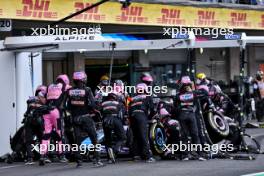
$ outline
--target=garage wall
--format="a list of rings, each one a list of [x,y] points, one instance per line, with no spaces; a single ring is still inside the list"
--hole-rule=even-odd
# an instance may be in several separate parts
[[[1,93],[0,104],[0,122],[1,120],[0,127],[0,156],[10,151],[9,136],[14,134],[16,131],[16,106],[15,101],[16,103],[15,80],[15,56],[13,53],[7,52],[0,52],[0,77],[1,85],[0,89]],[[2,42],[0,42],[0,47],[1,49]]]
[[[17,123],[17,127],[19,127],[22,125],[21,123],[24,117],[24,113],[26,112],[27,106],[26,102],[29,98],[29,97],[34,95],[35,90],[38,86],[42,84],[42,54],[38,53],[33,53],[33,59],[31,62],[31,56],[30,58],[31,53],[26,52],[22,52],[20,53],[16,53],[16,101],[17,107],[16,111]],[[32,68],[32,63],[33,61],[33,66]]]
[[[87,59],[111,59],[112,52],[111,51],[107,52],[103,51],[99,51],[95,52],[86,52],[80,55],[85,55],[83,56]],[[114,58],[117,59],[128,59],[132,57],[132,51],[114,51]]]
[[[197,72],[203,72],[208,76],[216,80],[222,80],[227,82],[228,80],[228,75],[229,71],[227,59],[228,55],[228,51],[225,49],[212,49],[214,48],[206,49],[204,48],[202,53],[201,55],[200,49],[196,49],[196,66]]]
[[[183,49],[169,49],[167,50],[152,50],[148,52],[149,53],[145,55],[142,53],[144,53],[143,51],[141,52],[143,56],[147,57],[151,63],[155,64],[164,63],[182,63],[186,62],[187,56],[187,50]]]
[[[22,120],[27,107],[26,102],[29,97],[33,95],[33,90],[35,90],[38,85],[42,84],[42,65],[41,67],[42,59],[42,54],[32,53],[35,56],[32,63],[29,57],[30,53],[22,53],[4,52],[0,52],[0,79],[1,83],[0,90],[1,94],[0,103],[0,122],[0,156],[7,153],[11,151],[10,146],[10,136],[13,136],[18,129],[20,128]],[[29,64],[34,64],[32,71]],[[0,41],[0,47],[1,49],[3,43]]]
[[[227,49],[221,48],[223,49],[203,49],[203,53],[201,55],[200,50],[201,49],[196,49],[196,64],[197,72],[203,72],[210,77],[217,80],[229,81],[229,64],[228,60],[229,56],[229,52]],[[186,63],[187,57],[187,50],[183,49],[176,49],[174,50],[152,50],[147,52],[143,51],[139,51],[139,63],[140,63],[144,66],[149,66],[149,63],[154,64],[167,64],[182,63]]]

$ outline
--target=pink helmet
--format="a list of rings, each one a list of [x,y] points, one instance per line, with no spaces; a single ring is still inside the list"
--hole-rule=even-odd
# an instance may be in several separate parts
[[[169,116],[170,114],[165,108],[161,108],[160,111],[160,115],[163,116]]]
[[[59,84],[53,84],[49,85],[47,95],[47,99],[50,100],[55,100],[59,99],[62,93],[62,89],[63,87],[62,83],[57,83]]]
[[[47,87],[43,85],[39,85],[36,90],[35,92],[35,96],[38,96],[36,95],[40,92],[45,95],[47,94]]]
[[[189,76],[184,76],[182,77],[180,82],[182,83],[180,84],[191,84],[192,83]]]
[[[74,72],[73,76],[73,80],[78,81],[86,82],[87,80],[87,76],[85,72],[81,71],[82,72]]]
[[[68,76],[65,74],[61,74],[63,75],[59,75],[56,79],[56,83],[58,80],[62,80],[65,85],[69,85],[70,83]]]
[[[153,77],[148,73],[143,73],[141,77],[141,80],[145,82],[153,82]]]
[[[138,85],[137,83],[136,89],[138,93],[142,93],[147,92],[148,88],[148,86],[144,83],[139,83]]]
[[[209,93],[209,87],[206,85],[199,85],[195,87],[199,90],[204,90]]]

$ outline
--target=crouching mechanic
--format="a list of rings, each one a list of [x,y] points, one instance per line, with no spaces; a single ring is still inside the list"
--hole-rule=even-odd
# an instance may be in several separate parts
[[[46,99],[47,87],[43,85],[39,85],[41,86],[38,86],[35,92],[35,96],[30,98],[27,102],[27,110],[25,114],[24,113],[25,118],[24,118],[22,123],[24,124],[25,128],[25,137],[27,156],[27,161],[25,164],[29,165],[34,164],[33,159],[33,154],[32,147],[34,135],[36,135],[39,140],[41,139],[42,133],[43,124],[42,117],[42,113],[44,114],[47,112],[36,113],[37,109],[41,107],[46,104]]]
[[[67,108],[71,114],[73,119],[73,121],[75,140],[76,144],[80,146],[82,142],[86,137],[87,136],[82,136],[83,131],[84,132],[88,134],[88,135],[91,139],[93,146],[94,144],[94,154],[95,160],[94,164],[96,167],[103,166],[103,164],[100,160],[100,151],[98,151],[95,147],[98,144],[95,123],[90,115],[90,113],[95,107],[95,102],[94,97],[90,88],[86,87],[87,77],[86,73],[84,72],[74,72],[73,77],[74,87],[68,90],[67,101]],[[75,154],[77,165],[77,167],[80,167],[82,162],[81,157],[79,149]]]
[[[178,144],[181,137],[180,130],[180,125],[178,121],[174,119],[173,118],[173,117],[167,110],[164,104],[164,102],[160,102],[158,106],[159,110],[159,114],[161,118],[161,121],[165,128],[165,130],[167,134],[168,139],[167,143],[170,144]],[[164,154],[166,155],[169,151],[168,151]]]
[[[192,89],[192,83],[189,77],[190,76],[183,76],[180,81],[182,85],[179,92],[176,96],[174,102],[174,107],[176,110],[177,114],[179,114],[178,118],[182,128],[183,134],[183,141],[186,146],[189,142],[189,138],[191,138],[191,144],[200,145],[201,145],[201,140],[200,142],[198,127],[196,113],[195,114],[196,108],[196,100],[199,96],[199,92]],[[192,151],[183,151],[183,160],[186,160],[193,159],[191,155],[190,155]],[[196,151],[198,155],[198,159],[202,161],[207,160],[201,156],[202,152],[203,151]]]
[[[141,158],[147,162],[152,163],[150,162],[155,162],[155,160],[152,156],[150,149],[150,147],[148,137],[148,123],[149,117],[153,117],[154,113],[154,106],[152,98],[147,93],[147,86],[145,83],[141,83],[136,86],[136,88],[137,92],[135,96],[131,98],[131,101],[129,105],[129,110],[131,126],[133,133],[134,138],[133,141],[133,149],[132,153],[134,157],[134,159],[137,159],[139,155]]]
[[[109,163],[115,163],[115,157],[121,149],[122,144],[124,144],[126,140],[126,135],[123,127],[122,120],[119,115],[122,105],[118,100],[118,95],[115,93],[109,93],[108,96],[103,98],[102,107],[103,121],[103,125],[105,136],[105,141],[108,153],[109,161]],[[116,136],[116,140],[114,141],[113,140],[112,131],[114,131],[114,135]],[[113,142],[116,142],[115,143],[112,147]]]

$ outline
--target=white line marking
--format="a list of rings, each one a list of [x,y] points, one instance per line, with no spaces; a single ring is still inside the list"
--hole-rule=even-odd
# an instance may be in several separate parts
[[[24,165],[14,165],[12,166],[8,166],[0,167],[0,170],[4,169],[8,169],[11,168],[23,166]]]
[[[258,173],[253,173],[245,175],[241,175],[244,176],[264,176],[264,172],[260,172]]]

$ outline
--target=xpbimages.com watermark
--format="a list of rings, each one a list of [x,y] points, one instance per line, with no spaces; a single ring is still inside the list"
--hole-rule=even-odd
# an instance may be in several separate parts
[[[80,154],[86,154],[87,152],[91,152],[98,151],[98,152],[102,150],[102,145],[100,144],[92,145],[94,144],[83,144],[79,145],[75,144],[60,144],[56,142],[56,144],[31,144],[32,150],[33,151],[35,151],[39,153],[44,153],[45,151],[50,152],[59,152],[59,151],[68,153],[69,152],[80,152]]]
[[[163,151],[172,153],[173,154],[176,152],[187,152],[185,151],[192,152],[211,152],[212,154],[216,154],[219,152],[230,152],[234,151],[234,147],[233,144],[213,144],[211,145],[207,144],[201,145],[203,144],[193,144],[189,142],[186,144],[181,141],[180,142],[179,144],[163,144],[164,148]]]
[[[163,35],[171,36],[171,38],[177,38],[180,36],[188,35],[191,32],[193,32],[195,36],[212,36],[212,38],[217,38],[220,36],[232,36],[234,33],[233,29],[221,28],[210,28],[188,27],[181,27],[181,26],[178,28],[168,27],[164,27],[163,30]]]
[[[100,25],[84,27],[80,28],[72,27],[60,27],[57,25],[56,25],[53,27],[52,28],[49,24],[46,28],[31,28],[32,31],[31,36],[46,36],[57,35],[55,36],[62,35],[71,35],[75,36],[80,35],[91,35],[102,34],[101,28]]]
[[[151,96],[155,94],[166,94],[168,91],[168,87],[166,86],[147,86],[146,89],[142,87],[143,88],[139,88],[135,86],[124,86],[126,85],[120,86],[115,83],[112,85],[105,86],[103,87],[97,86],[98,90],[99,89],[98,93],[105,94],[113,93],[117,92],[122,93],[134,94],[139,93],[146,93],[147,96]]]

